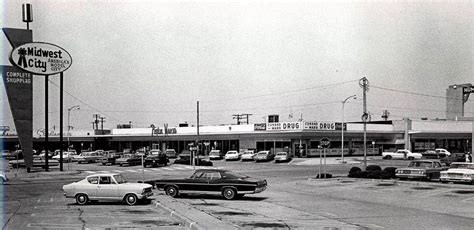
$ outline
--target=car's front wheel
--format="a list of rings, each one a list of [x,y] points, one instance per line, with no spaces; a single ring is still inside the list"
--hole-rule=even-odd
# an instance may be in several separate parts
[[[125,201],[128,205],[132,206],[136,204],[138,199],[136,195],[134,194],[127,194],[125,197]]]
[[[390,160],[392,157],[393,156],[388,155],[383,158],[386,159]]]
[[[177,197],[179,193],[179,191],[177,187],[175,186],[167,186],[165,190],[166,194],[172,197]]]
[[[236,193],[235,189],[231,188],[225,188],[222,192],[223,195],[225,199],[230,200],[234,199],[235,198],[237,193]]]
[[[80,194],[76,195],[76,203],[80,205],[85,205],[89,200],[88,196],[85,194]]]

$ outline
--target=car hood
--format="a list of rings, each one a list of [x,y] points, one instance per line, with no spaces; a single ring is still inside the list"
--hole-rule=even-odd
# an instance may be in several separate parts
[[[444,172],[453,173],[457,173],[470,174],[474,174],[474,170],[470,169],[464,169],[456,168],[454,169],[449,169],[446,171]]]
[[[419,171],[420,170],[425,170],[429,168],[421,167],[405,167],[403,168],[398,169],[401,170],[415,170]]]

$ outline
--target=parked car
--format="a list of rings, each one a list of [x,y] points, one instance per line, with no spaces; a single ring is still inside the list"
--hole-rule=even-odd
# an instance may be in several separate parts
[[[64,195],[68,198],[75,198],[77,204],[84,205],[91,201],[107,200],[108,201],[125,201],[128,205],[132,205],[136,204],[138,200],[145,200],[153,195],[151,185],[143,183],[130,183],[125,180],[121,174],[112,174],[96,174],[87,176],[85,179],[69,184],[63,186]]]
[[[166,148],[165,153],[168,158],[176,158],[177,156],[176,151],[173,149],[167,149]]]
[[[46,163],[45,159],[44,159],[38,155],[33,155],[33,167],[40,167],[45,168],[46,164]],[[13,168],[26,167],[26,164],[23,158],[19,160],[13,160],[9,161],[9,163]],[[57,166],[59,165],[59,161],[52,159],[48,159],[48,167],[52,167]]]
[[[249,160],[253,161],[256,154],[255,151],[251,150],[246,150],[246,152],[245,150],[241,156],[241,160],[244,161],[249,161]]]
[[[72,152],[63,152],[63,162],[70,162],[74,160],[74,158],[78,155]],[[60,159],[60,154],[53,156],[52,159],[57,160],[59,161]]]
[[[147,156],[144,160],[144,167],[150,166],[154,167],[161,166],[166,166],[169,162],[167,155],[160,150],[156,149],[152,150],[150,150]]]
[[[190,165],[191,163],[190,156],[191,158],[191,152],[188,150],[186,150],[179,154],[179,158],[172,163],[177,164]],[[213,166],[213,164],[212,162],[208,160],[202,159],[203,156],[198,156],[197,160],[196,161],[196,165],[205,166]]]
[[[385,159],[406,159],[410,160],[419,159],[423,158],[421,153],[413,153],[409,150],[403,149],[402,150],[398,150],[395,152],[382,152],[382,158]]]
[[[101,160],[102,165],[114,165],[116,164],[116,160],[121,157],[121,154],[116,152],[108,152],[106,151],[104,155],[101,159],[100,162]]]
[[[445,149],[437,148],[439,149],[431,150],[427,150],[421,153],[424,158],[443,158],[451,155],[451,153]]]
[[[290,153],[286,152],[277,152],[277,154],[276,154],[274,159],[275,161],[275,163],[282,162],[288,162],[292,160],[292,155],[291,157]]]
[[[121,157],[116,160],[116,163],[121,166],[129,166],[140,165],[142,162],[142,157],[135,154],[123,154]]]
[[[91,152],[82,152],[77,158],[77,160],[78,164],[85,163],[94,163],[99,162],[102,158],[103,156],[97,152],[95,151]]]
[[[249,194],[263,192],[267,186],[267,181],[264,179],[254,179],[247,176],[226,170],[216,169],[201,169],[195,171],[193,175],[188,178],[178,179],[161,179],[144,182],[150,184],[157,188],[165,191],[168,196],[176,197],[184,193],[200,193],[221,194],[224,198],[229,200]]]
[[[442,165],[440,161],[436,160],[431,160],[425,159],[427,160],[415,160],[410,162],[408,166],[404,168],[400,168],[396,170],[396,177],[403,179],[425,179],[429,181],[433,179],[439,179],[440,175],[440,172],[446,170],[448,167]]]
[[[209,154],[209,159],[212,160],[218,160],[223,158],[223,157],[220,150],[211,150]]]
[[[465,154],[463,153],[453,153],[450,155],[440,159],[441,162],[447,164],[445,165],[449,165],[453,163],[454,162],[466,162],[465,158]]]
[[[228,151],[225,156],[225,160],[227,161],[232,160],[240,160],[240,156],[239,152],[235,151]]]
[[[270,151],[261,151],[257,153],[254,159],[255,159],[256,162],[265,161],[270,161],[274,159],[275,155]]]
[[[474,163],[460,162],[453,162],[448,170],[444,171],[441,172],[440,180],[444,183],[451,182],[462,182],[474,184]]]
[[[39,155],[42,159],[45,159],[46,153],[46,151],[44,150],[42,150]],[[52,159],[52,158],[54,154],[53,152],[49,151],[48,154],[48,159]]]

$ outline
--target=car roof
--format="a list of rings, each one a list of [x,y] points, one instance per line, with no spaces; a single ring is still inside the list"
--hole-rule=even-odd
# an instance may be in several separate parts
[[[228,170],[220,169],[197,169],[196,172],[229,172]]]
[[[97,174],[92,174],[85,177],[87,178],[99,176],[111,176],[120,175],[120,173],[99,173]]]
[[[411,162],[440,162],[440,160],[436,160],[432,159],[434,160],[428,159],[420,159],[418,160],[414,160]]]

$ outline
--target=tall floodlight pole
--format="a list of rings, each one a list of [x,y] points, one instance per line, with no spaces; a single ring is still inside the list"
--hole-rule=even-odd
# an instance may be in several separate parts
[[[341,154],[342,162],[340,163],[345,163],[344,158],[344,107],[347,100],[352,99],[350,98],[356,99],[356,95],[353,95],[348,97],[342,101],[342,119],[341,136]]]
[[[366,77],[364,77],[360,79],[359,84],[363,89],[363,113],[362,117],[363,125],[363,135],[364,157],[364,170],[366,169],[367,165],[367,147],[366,143],[367,139],[367,120],[369,119],[369,115],[367,111],[367,102],[366,93],[368,90],[369,81],[368,80]]]
[[[70,144],[70,127],[71,129],[70,122],[70,114],[72,110],[79,110],[80,108],[80,106],[78,105],[74,105],[76,106],[73,106],[69,108],[68,109],[68,124],[67,126],[68,132],[67,136],[68,134],[67,142],[68,146],[67,148],[69,152]]]

